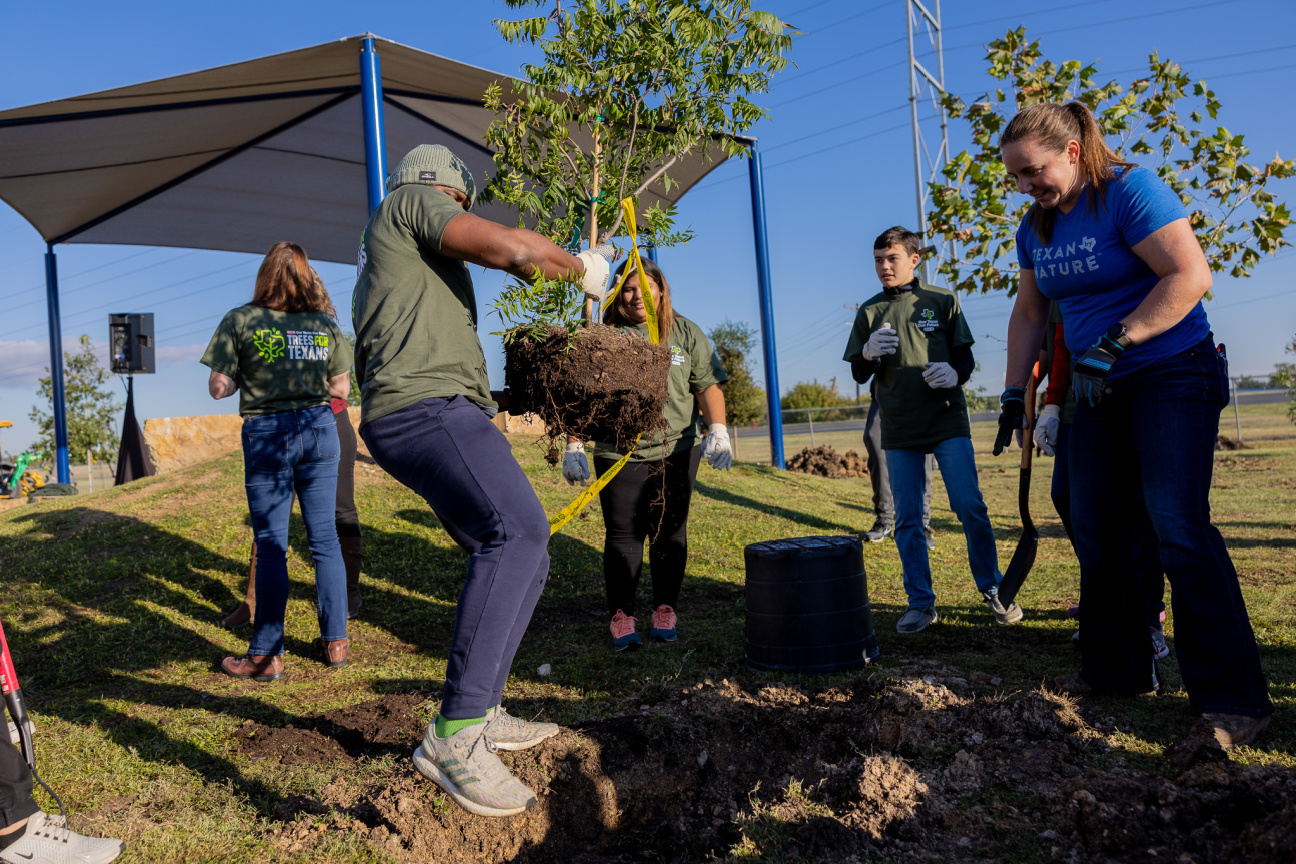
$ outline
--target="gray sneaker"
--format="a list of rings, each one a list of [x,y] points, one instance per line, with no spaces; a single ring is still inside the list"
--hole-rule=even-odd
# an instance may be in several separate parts
[[[934,550],[936,547],[934,531],[929,524],[923,526],[923,534],[928,550]]]
[[[1005,609],[998,597],[997,588],[983,593],[983,597],[993,614],[996,622],[1000,624],[1010,624],[1020,621],[1024,615],[1020,606],[1015,602]]]
[[[938,620],[938,614],[933,606],[919,609],[908,609],[899,620],[896,627],[898,633],[905,634],[911,634],[920,632],[928,626]]]
[[[875,521],[872,528],[863,534],[861,538],[868,542],[874,543],[883,541],[893,532],[893,524],[880,518]]]
[[[487,712],[485,735],[497,750],[511,751],[522,750],[532,747],[557,734],[560,730],[558,724],[530,722],[512,716],[500,705]]]
[[[1259,717],[1220,713],[1203,713],[1196,725],[1206,733],[1212,735],[1222,748],[1227,751],[1239,746],[1251,745],[1256,738],[1270,723],[1271,715]]]
[[[428,725],[422,744],[414,751],[413,762],[419,772],[436,783],[460,806],[477,815],[492,817],[505,817],[523,812],[537,803],[534,793],[514,777],[496,754],[496,747],[485,736],[485,723],[467,727],[444,739],[436,736],[434,723]]]
[[[64,817],[37,811],[28,821],[22,837],[0,852],[0,860],[8,864],[106,864],[116,859],[125,850],[125,844],[120,840],[108,838],[93,838],[78,834],[67,828]]]

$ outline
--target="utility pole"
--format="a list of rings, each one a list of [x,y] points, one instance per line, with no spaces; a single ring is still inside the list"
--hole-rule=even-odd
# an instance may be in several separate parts
[[[926,240],[928,227],[925,209],[929,193],[929,184],[938,178],[940,170],[949,159],[948,127],[946,113],[940,101],[945,92],[943,62],[940,0],[928,0],[934,4],[935,14],[931,12],[922,0],[905,0],[906,30],[908,54],[909,89],[919,232]],[[922,133],[918,101],[921,96],[925,103],[928,97],[940,123],[940,142],[933,156]],[[934,76],[918,59],[915,53],[915,31],[927,34],[935,55],[937,68]],[[922,266],[924,278],[928,283],[934,280],[933,254],[926,256]],[[949,252],[953,256],[952,242]]]

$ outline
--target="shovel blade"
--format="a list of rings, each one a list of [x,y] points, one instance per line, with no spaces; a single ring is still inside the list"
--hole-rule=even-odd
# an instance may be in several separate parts
[[[1032,530],[1024,530],[999,588],[999,600],[1006,607],[1011,604],[1030,572],[1036,559],[1038,544],[1038,531]]]

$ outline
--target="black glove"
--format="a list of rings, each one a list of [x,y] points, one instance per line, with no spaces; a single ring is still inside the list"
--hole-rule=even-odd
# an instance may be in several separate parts
[[[1105,395],[1106,379],[1126,348],[1105,333],[1095,344],[1078,358],[1073,367],[1073,388],[1077,402],[1083,402],[1092,407],[1097,405]]]
[[[1025,413],[1025,391],[1023,387],[1007,387],[1000,398],[1001,404],[1001,413],[998,421],[999,429],[994,442],[993,455],[1000,455],[1013,439],[1014,433],[1019,433],[1024,429]]]

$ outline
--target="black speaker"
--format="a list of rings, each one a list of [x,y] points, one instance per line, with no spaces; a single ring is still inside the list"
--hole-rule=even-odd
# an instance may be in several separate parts
[[[112,373],[141,374],[155,373],[154,321],[152,313],[130,313],[126,314],[109,314],[110,341],[110,366]]]

